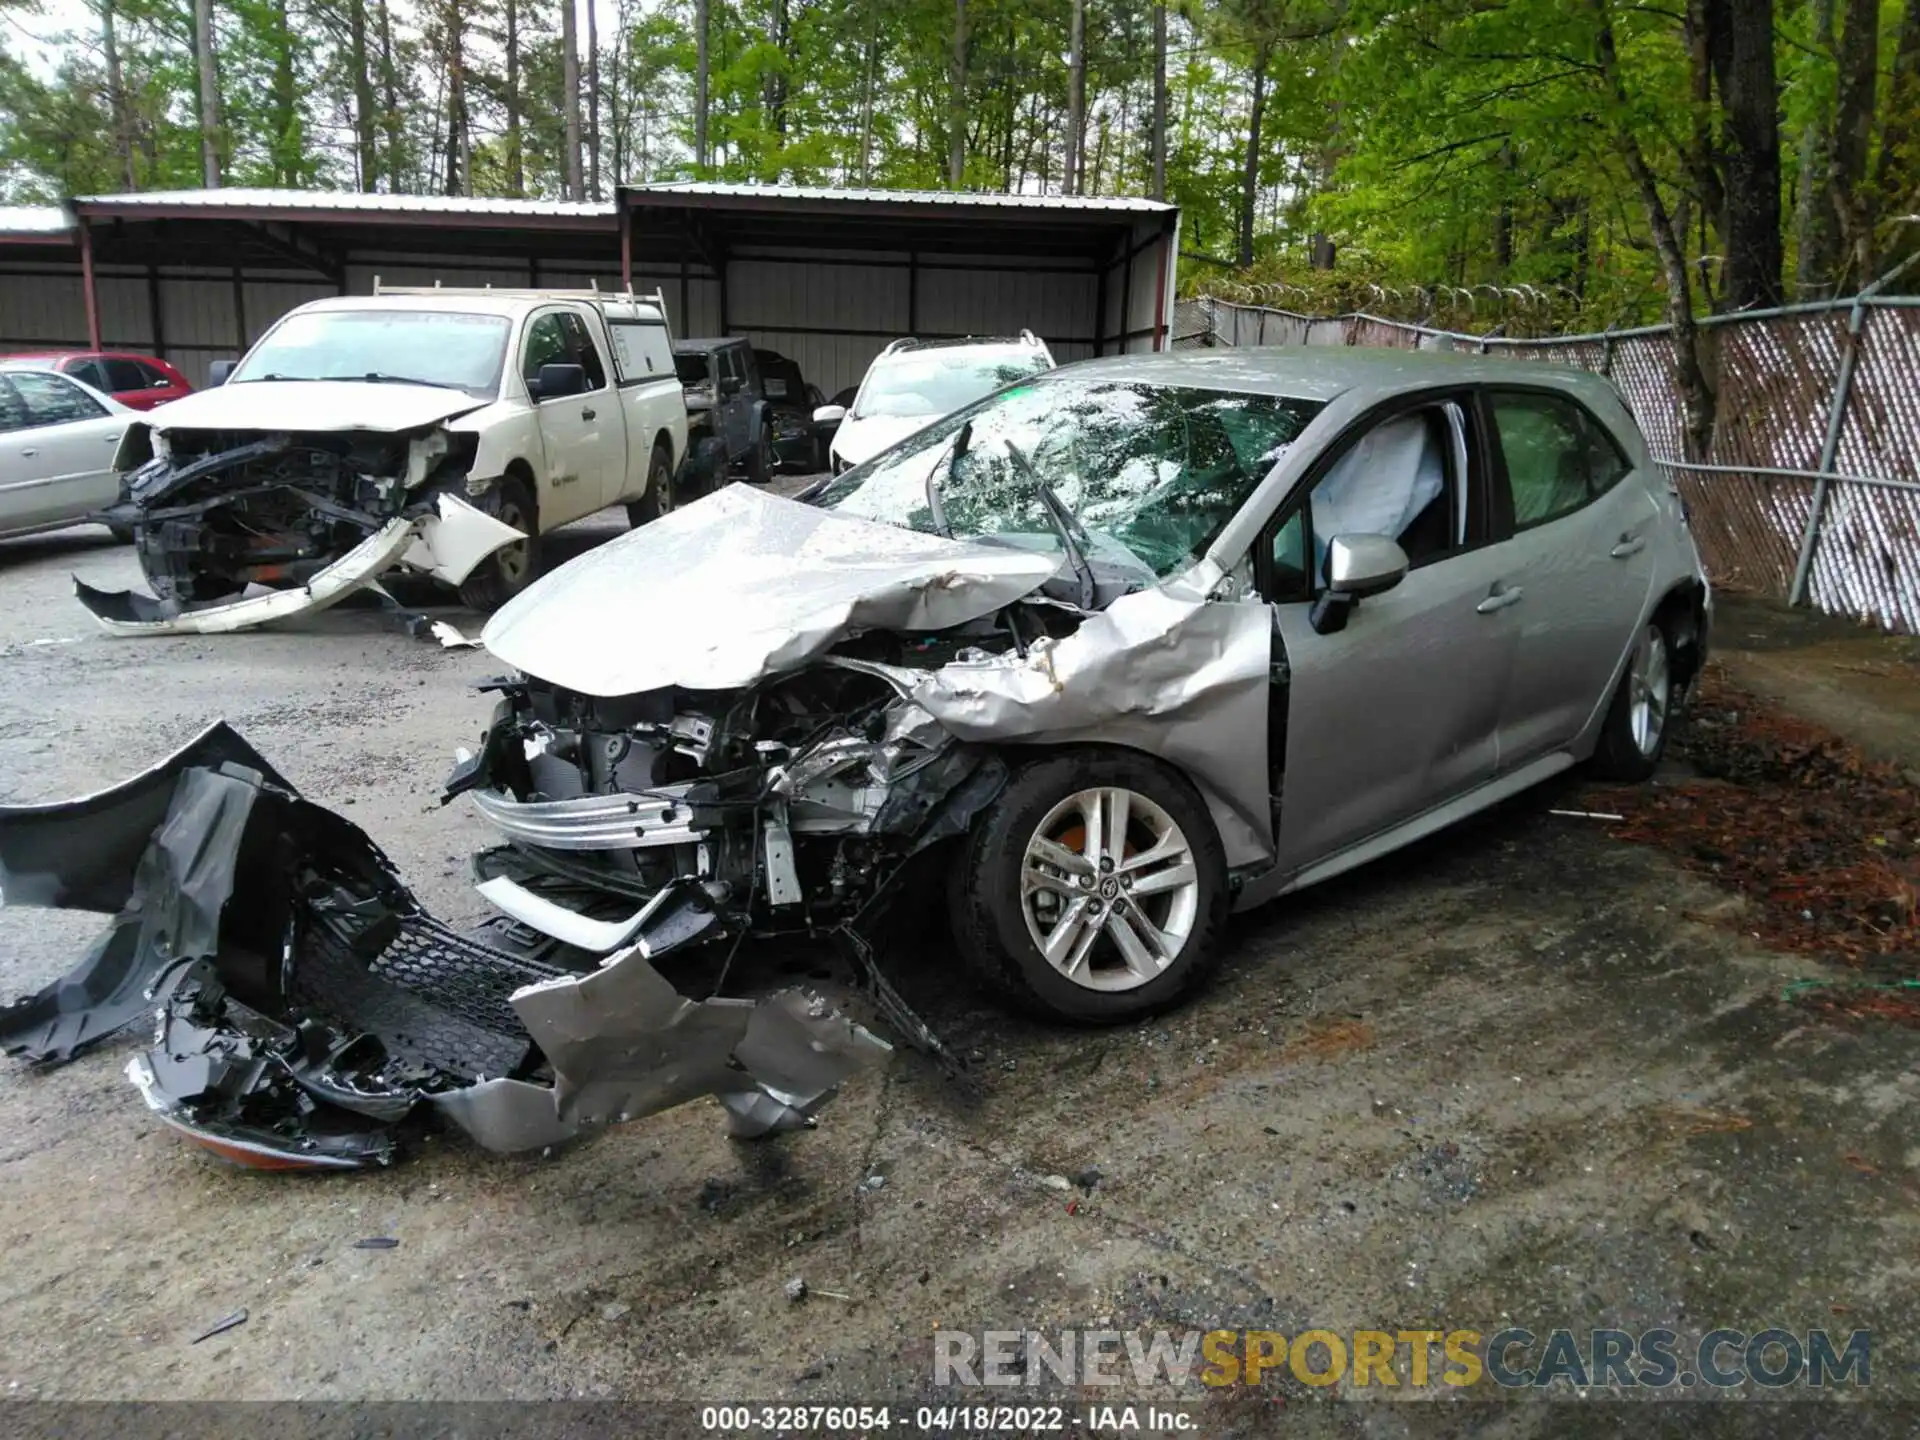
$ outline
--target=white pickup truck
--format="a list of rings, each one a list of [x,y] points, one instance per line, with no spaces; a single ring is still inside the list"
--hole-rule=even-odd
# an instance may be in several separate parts
[[[289,311],[240,361],[215,364],[211,387],[134,421],[115,462],[122,474],[120,501],[97,518],[131,529],[152,596],[80,587],[80,598],[107,629],[119,633],[219,633],[325,607],[400,567],[457,585],[466,604],[492,610],[523,589],[537,574],[541,534],[610,506],[623,503],[636,526],[669,509],[687,445],[687,418],[662,297],[565,291],[381,287],[370,296],[319,300]]]

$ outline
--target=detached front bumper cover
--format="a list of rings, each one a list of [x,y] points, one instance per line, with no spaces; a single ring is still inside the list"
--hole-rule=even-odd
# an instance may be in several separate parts
[[[490,1150],[535,1149],[712,1093],[742,1136],[806,1125],[849,1074],[884,1060],[891,1047],[806,993],[787,990],[763,1000],[683,998],[648,962],[701,931],[686,904],[662,904],[624,948],[585,976],[509,955],[456,933],[423,911],[379,848],[350,821],[306,801],[233,731],[219,723],[157,767],[116,788],[68,804],[0,808],[0,882],[7,903],[96,910],[116,917],[79,967],[46,990],[0,1009],[0,1049],[42,1064],[62,1063],[157,1010],[156,1042],[127,1068],[148,1105],[181,1134],[231,1160],[268,1168],[328,1169],[387,1162],[396,1151],[395,1127],[419,1107],[434,1108]]]
[[[373,585],[397,565],[406,564],[454,586],[462,582],[482,560],[504,546],[524,539],[520,533],[454,495],[441,493],[433,512],[412,518],[395,517],[301,586],[194,605],[165,601],[133,591],[103,592],[75,578],[76,595],[108,633],[122,636],[229,633],[324,610]]]

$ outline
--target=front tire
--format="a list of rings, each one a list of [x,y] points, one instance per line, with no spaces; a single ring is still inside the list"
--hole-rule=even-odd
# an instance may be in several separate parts
[[[1653,619],[1639,633],[1626,671],[1606,716],[1591,767],[1601,779],[1637,783],[1650,779],[1662,759],[1675,715],[1673,688],[1673,644],[1665,624]]]
[[[1175,1004],[1193,990],[1217,963],[1230,903],[1223,848],[1203,802],[1183,776],[1147,756],[1114,748],[1066,751],[1022,768],[983,816],[962,854],[950,894],[960,952],[987,982],[1025,1009],[1081,1024],[1112,1023],[1151,1014]]]
[[[673,469],[668,451],[664,446],[656,445],[650,459],[646,490],[640,498],[629,503],[626,508],[631,527],[636,529],[672,511],[675,504]]]
[[[485,613],[499,608],[527,588],[538,574],[540,555],[537,515],[532,495],[523,481],[508,475],[497,484],[488,512],[525,535],[526,540],[503,547],[482,561],[458,589],[462,604]]]

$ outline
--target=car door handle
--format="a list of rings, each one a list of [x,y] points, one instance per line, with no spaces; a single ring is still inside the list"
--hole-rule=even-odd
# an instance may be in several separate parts
[[[589,421],[596,419],[596,412],[592,407],[584,408],[581,413],[581,419]]]
[[[1491,614],[1517,603],[1523,598],[1523,588],[1516,586],[1498,587],[1476,606],[1477,613]]]
[[[38,449],[30,447],[22,449],[21,453],[24,458],[32,458],[38,455]]]
[[[1621,559],[1629,558],[1643,550],[1647,543],[1644,537],[1623,535],[1619,543],[1612,547],[1609,553],[1612,558]]]

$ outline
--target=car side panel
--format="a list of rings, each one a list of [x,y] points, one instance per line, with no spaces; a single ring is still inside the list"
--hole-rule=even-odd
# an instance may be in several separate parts
[[[1518,628],[1518,655],[1502,728],[1502,766],[1518,765],[1574,742],[1592,713],[1609,699],[1614,676],[1647,608],[1654,574],[1654,533],[1661,517],[1641,474],[1636,471],[1583,509],[1514,536],[1502,545],[1516,556],[1515,582],[1524,589],[1523,600],[1512,608]]]
[[[1487,781],[1499,768],[1498,726],[1517,642],[1510,609],[1478,609],[1507,575],[1511,559],[1495,544],[1413,570],[1392,591],[1360,601],[1343,630],[1322,636],[1309,624],[1309,603],[1293,602],[1273,607],[1289,665],[1286,755],[1277,861],[1280,871],[1300,869]]]

